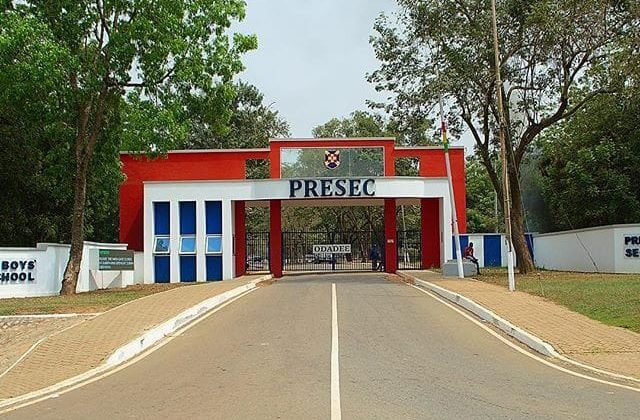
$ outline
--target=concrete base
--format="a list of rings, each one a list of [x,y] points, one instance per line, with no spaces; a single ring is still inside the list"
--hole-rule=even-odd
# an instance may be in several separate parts
[[[456,260],[449,260],[444,264],[443,269],[443,276],[448,277],[458,277],[458,268]],[[476,266],[473,262],[466,260],[462,260],[464,277],[469,277],[477,275],[477,270]]]

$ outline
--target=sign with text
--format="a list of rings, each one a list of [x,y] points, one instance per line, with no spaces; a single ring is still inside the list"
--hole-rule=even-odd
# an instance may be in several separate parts
[[[98,252],[98,269],[101,271],[134,271],[134,251],[124,250],[100,249]]]
[[[629,258],[640,258],[640,235],[629,235],[625,234],[623,238],[624,248],[624,257]]]
[[[289,198],[319,198],[342,197],[371,197],[375,196],[376,184],[374,178],[368,178],[364,179],[356,178],[325,178],[323,179],[293,179],[289,180]]]
[[[36,279],[36,260],[2,260],[0,263],[0,284],[16,284],[33,283]]]
[[[320,244],[318,245],[313,245],[313,254],[351,254],[351,244]]]

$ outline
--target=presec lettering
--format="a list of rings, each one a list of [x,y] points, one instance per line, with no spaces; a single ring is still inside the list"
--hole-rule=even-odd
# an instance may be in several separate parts
[[[347,179],[340,178],[336,179],[293,179],[289,181],[290,189],[290,193],[289,198],[309,198],[332,197],[346,197],[375,196],[375,179],[371,178],[365,179]]]

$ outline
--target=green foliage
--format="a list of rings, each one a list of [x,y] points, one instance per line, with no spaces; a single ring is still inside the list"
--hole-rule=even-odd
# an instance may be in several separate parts
[[[104,0],[96,2],[42,1],[3,1],[0,10],[0,146],[4,152],[0,159],[0,181],[3,186],[3,198],[12,205],[0,208],[0,245],[31,245],[39,241],[70,242],[72,226],[80,227],[81,235],[94,240],[115,240],[117,235],[117,195],[120,179],[119,150],[138,150],[158,155],[184,141],[190,132],[190,117],[197,114],[219,133],[225,131],[231,117],[231,106],[235,93],[231,78],[243,69],[240,56],[257,45],[255,36],[227,33],[233,21],[243,19],[245,3],[241,0],[217,0],[204,2],[197,0]],[[82,208],[81,217],[71,217],[74,206]]]
[[[466,180],[467,225],[467,231],[470,233],[477,233],[498,232],[502,227],[500,222],[501,214],[496,215],[495,210],[497,198],[485,169],[476,157],[472,157],[467,160],[465,172]]]
[[[620,223],[637,223],[640,219],[640,127],[640,96],[611,95],[599,98],[556,129],[545,135],[540,143],[541,153],[539,165],[542,176],[543,196],[553,216],[553,229],[570,229]]]

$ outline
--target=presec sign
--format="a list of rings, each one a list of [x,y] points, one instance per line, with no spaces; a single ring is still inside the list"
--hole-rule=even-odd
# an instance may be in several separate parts
[[[328,178],[324,179],[293,179],[289,180],[289,185],[290,191],[289,198],[317,198],[340,197],[371,197],[375,196],[375,179],[371,178]]]
[[[624,235],[624,257],[629,258],[640,258],[640,235]]]
[[[33,283],[36,279],[35,271],[36,267],[36,260],[2,260],[0,263],[0,284],[13,283]]]

